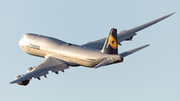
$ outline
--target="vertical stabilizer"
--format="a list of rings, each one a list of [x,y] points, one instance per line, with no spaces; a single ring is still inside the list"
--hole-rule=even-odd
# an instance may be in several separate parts
[[[112,27],[109,33],[108,37],[107,37],[103,47],[101,51],[102,53],[111,54],[118,54],[118,50],[117,39],[117,29],[113,28]]]

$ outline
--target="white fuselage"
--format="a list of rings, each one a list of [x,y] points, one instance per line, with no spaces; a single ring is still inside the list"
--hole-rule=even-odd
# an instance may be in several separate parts
[[[85,47],[68,43],[65,42],[54,38],[44,36],[33,34],[24,34],[22,39],[20,40],[19,44],[22,49],[27,53],[33,55],[41,57],[52,56],[62,60],[66,62],[68,65],[73,66],[78,66],[80,65],[88,67],[93,67],[95,66],[105,58],[111,59],[114,60],[121,60],[119,55],[107,54],[105,54],[101,52],[98,50],[92,49]],[[118,62],[122,62],[120,61],[115,61]]]

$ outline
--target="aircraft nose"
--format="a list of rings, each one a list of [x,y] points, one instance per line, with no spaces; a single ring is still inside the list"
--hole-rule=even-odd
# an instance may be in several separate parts
[[[21,38],[19,42],[19,45],[20,47],[23,46],[23,38]]]

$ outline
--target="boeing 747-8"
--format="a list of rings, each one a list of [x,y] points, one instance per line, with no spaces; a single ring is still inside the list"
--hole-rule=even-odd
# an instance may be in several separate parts
[[[33,67],[30,67],[25,75],[21,75],[17,76],[15,80],[9,83],[11,84],[18,83],[16,84],[23,85],[27,85],[32,78],[36,78],[40,80],[41,75],[42,76],[46,77],[49,71],[55,72],[57,75],[59,70],[60,71],[64,72],[64,70],[69,68],[69,66],[83,66],[93,68],[97,68],[111,64],[123,62],[124,57],[125,57],[150,45],[146,45],[124,52],[119,54],[118,51],[118,45],[120,45],[122,41],[126,41],[131,40],[135,36],[137,32],[158,22],[170,16],[175,13],[170,14],[147,23],[137,27],[128,30],[122,31],[121,32],[117,34],[117,29],[113,28],[110,31],[107,37],[96,41],[90,42],[86,44],[82,45],[77,45],[65,42],[55,38],[30,33],[24,34],[22,38],[19,43],[20,47],[27,53],[31,55],[37,56],[45,58],[45,59],[42,63],[37,66]]]

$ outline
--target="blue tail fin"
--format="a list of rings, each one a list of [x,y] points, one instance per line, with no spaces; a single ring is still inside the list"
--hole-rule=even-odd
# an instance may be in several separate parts
[[[111,54],[118,54],[118,50],[117,39],[117,29],[111,28],[111,29],[109,33],[108,37],[107,37],[103,47],[101,51],[102,53]]]

